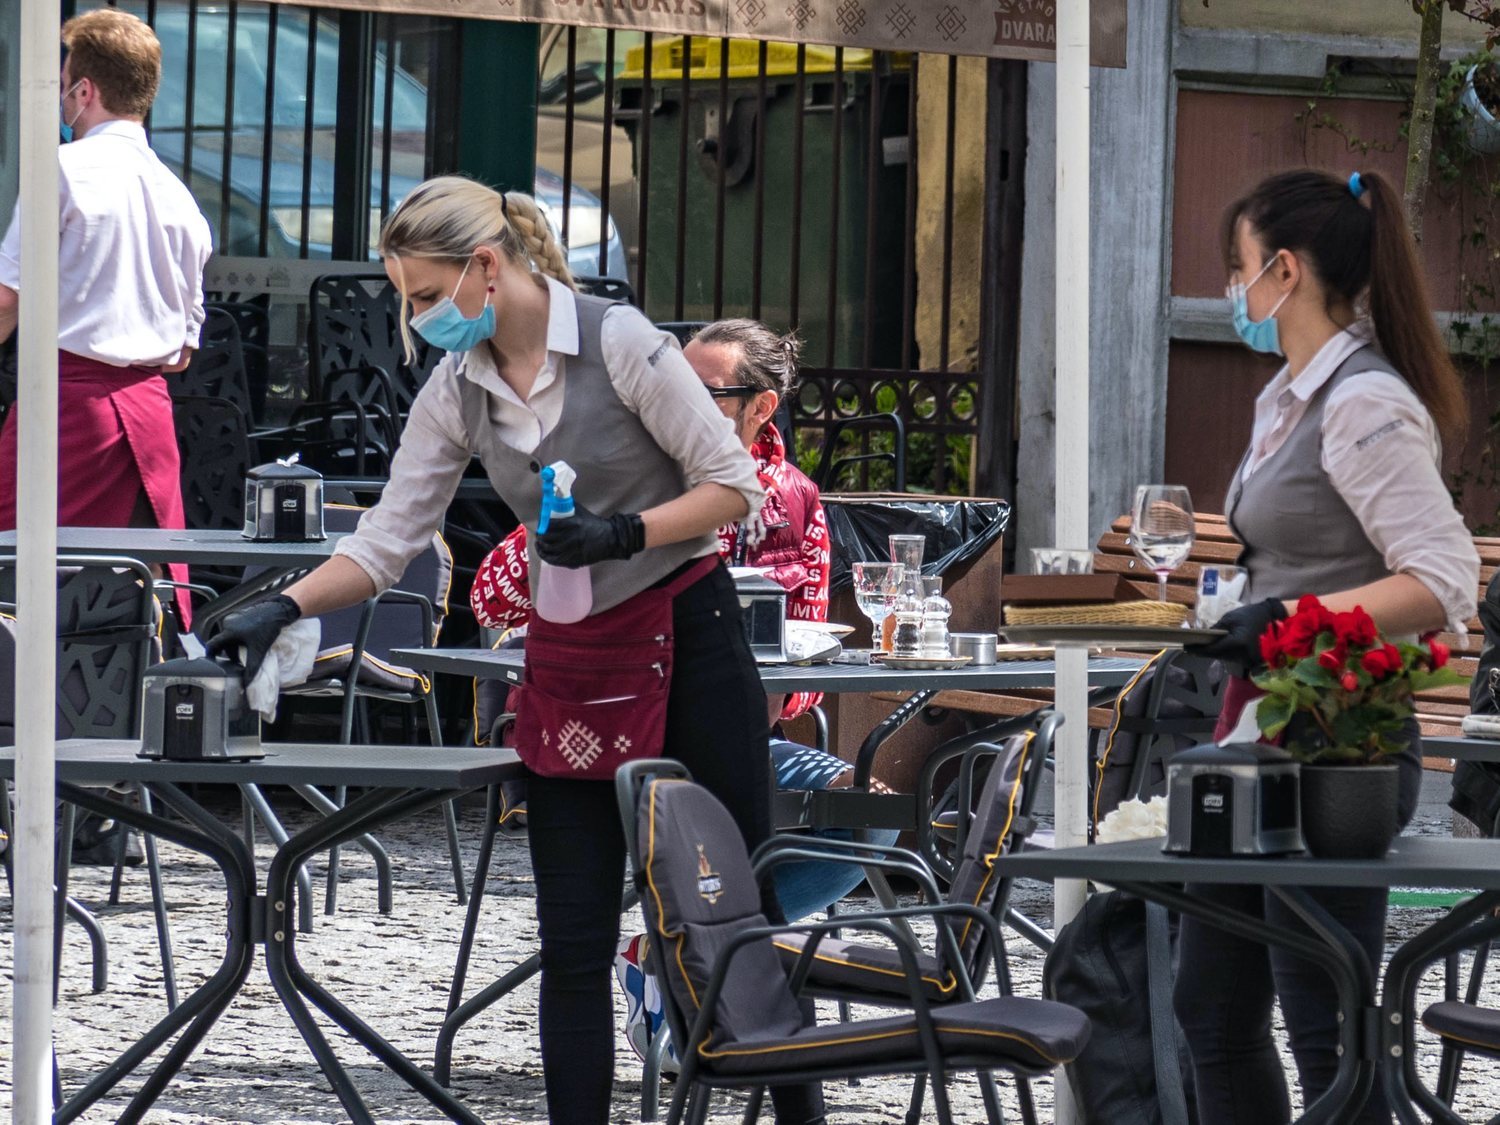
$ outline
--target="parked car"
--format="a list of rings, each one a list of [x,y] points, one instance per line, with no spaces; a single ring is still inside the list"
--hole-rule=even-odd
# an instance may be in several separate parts
[[[305,237],[307,257],[330,257],[334,220],[334,152],[337,117],[338,36],[336,23],[298,6],[280,5],[276,28],[274,90],[267,91],[270,22],[268,6],[239,5],[236,15],[233,86],[228,83],[230,7],[200,2],[193,13],[188,0],[154,0],[154,27],[163,48],[163,81],[149,121],[152,144],[166,163],[182,174],[216,231],[215,248],[227,256],[298,257]],[[428,110],[427,88],[399,63],[389,69],[382,49],[374,59],[374,118],[369,199],[369,237],[376,245],[383,208],[397,204],[424,177]],[[576,273],[599,275],[599,239],[605,238],[608,276],[625,277],[625,246],[596,196],[575,182],[571,194],[568,259]],[[564,197],[561,175],[539,163],[533,191],[560,238]],[[382,169],[387,70],[391,73],[389,171]],[[146,0],[119,0],[118,6],[147,18]],[[310,127],[308,120],[307,66],[311,46],[314,66]],[[260,247],[262,205],[267,209],[266,246]],[[183,145],[191,125],[191,161]],[[192,74],[192,98],[188,96],[189,67]],[[194,51],[189,50],[190,14]]]
[[[633,145],[627,132],[615,123],[605,137],[605,69],[611,65],[616,77],[625,67],[628,50],[644,42],[643,32],[615,30],[613,58],[607,56],[608,33],[604,28],[576,27],[573,63],[573,173],[575,182],[602,187],[606,146],[609,152],[609,210],[616,223],[630,262],[636,261],[639,199],[633,167]],[[536,165],[540,168],[562,169],[567,148],[566,113],[568,94],[568,26],[558,25],[543,26],[540,48]]]

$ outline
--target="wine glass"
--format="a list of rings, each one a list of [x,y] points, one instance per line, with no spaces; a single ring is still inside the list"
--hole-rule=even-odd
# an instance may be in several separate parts
[[[901,593],[905,567],[898,563],[878,562],[857,562],[853,564],[854,587],[858,608],[872,623],[872,650],[882,649],[881,629],[885,620],[893,610],[895,602]]]
[[[1194,542],[1194,516],[1188,488],[1174,485],[1142,485],[1137,488],[1134,505],[1131,544],[1134,551],[1157,576],[1159,587],[1159,601],[1166,602],[1168,576],[1188,558]]]

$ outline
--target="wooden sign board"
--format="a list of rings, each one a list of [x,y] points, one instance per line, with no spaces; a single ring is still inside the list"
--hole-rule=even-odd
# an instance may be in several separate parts
[[[867,49],[1049,61],[1055,57],[1056,0],[320,0],[316,7],[353,9],[403,14],[580,25],[667,34],[780,41]],[[1091,7],[1091,55],[1094,65],[1120,68],[1126,65],[1127,0],[1093,0]]]

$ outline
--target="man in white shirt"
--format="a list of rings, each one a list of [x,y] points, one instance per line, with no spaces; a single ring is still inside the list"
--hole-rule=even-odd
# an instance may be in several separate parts
[[[108,7],[73,18],[64,25],[61,114],[64,135],[81,138],[60,148],[59,362],[60,366],[59,525],[183,527],[180,472],[170,396],[160,372],[182,370],[197,346],[204,317],[202,273],[211,250],[211,231],[189,190],[150,150],[143,124],[160,84],[161,44],[144,21]],[[18,206],[0,246],[0,341],[12,335],[19,315],[21,217]],[[17,415],[23,403],[10,412],[0,433],[0,529],[15,527]]]

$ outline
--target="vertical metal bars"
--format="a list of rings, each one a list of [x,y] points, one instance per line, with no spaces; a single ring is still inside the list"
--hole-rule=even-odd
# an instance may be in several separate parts
[[[729,75],[730,39],[722,38],[719,42],[719,60],[718,137],[719,149],[715,155],[715,241],[713,307],[712,319],[721,319],[724,311],[725,239],[726,142],[730,110]]]
[[[264,114],[261,153],[260,201],[258,220],[258,255],[265,257],[268,247],[270,213],[271,171],[275,133],[278,126],[275,109],[280,6],[273,4],[267,7],[268,28],[266,48],[266,83],[264,101]]]
[[[691,78],[692,68],[692,36],[684,36],[681,41],[679,121],[676,186],[677,198],[675,232],[675,267],[673,319],[679,321],[684,319],[684,307],[686,262],[687,178],[690,125],[692,116]]]
[[[597,273],[600,277],[608,276],[609,270],[608,254],[609,250],[611,169],[613,144],[615,76],[616,32],[612,28],[606,31],[605,46],[603,122],[602,136],[600,205],[601,213],[601,223],[599,243],[599,257]],[[628,275],[628,260],[624,268]]]
[[[385,57],[383,103],[381,109],[381,160],[379,202],[380,221],[382,229],[392,207],[391,188],[392,141],[397,44],[395,19],[386,15]]]
[[[225,88],[221,146],[219,245],[223,246],[231,241],[231,198],[232,166],[234,154],[235,120],[235,79],[237,60],[238,0],[229,0],[227,8]]]
[[[800,322],[803,187],[807,102],[806,82],[807,50],[806,43],[797,45],[794,95],[796,108],[794,122],[791,195],[790,268],[788,282],[788,327],[794,331],[798,329]]]
[[[836,363],[836,349],[839,332],[838,302],[840,217],[842,210],[843,126],[845,107],[844,68],[844,49],[840,47],[834,51],[831,181],[829,195],[829,261],[826,302],[826,366],[833,367]]]
[[[573,187],[577,53],[577,27],[569,26],[566,32],[566,98],[564,110],[564,144],[562,176],[563,180],[563,197],[561,223],[561,236],[564,246],[569,245]]]
[[[184,108],[182,178],[185,183],[192,184],[193,153],[195,124],[194,107],[197,92],[196,81],[198,3],[190,2],[188,6],[187,22],[186,99]]]
[[[299,235],[299,257],[307,258],[310,230],[310,201],[313,165],[313,143],[316,78],[316,53],[319,22],[316,11],[309,11],[308,16],[308,28],[305,67],[305,101]]]
[[[651,132],[655,98],[653,87],[653,35],[648,31],[643,38],[643,68],[641,102],[641,114],[639,126],[639,150],[637,163],[639,184],[638,234],[639,244],[637,265],[636,304],[642,308],[647,307],[647,266],[649,243],[649,207],[650,185]]]
[[[766,174],[765,145],[768,109],[767,94],[767,77],[769,44],[763,40],[758,45],[756,92],[756,111],[754,137],[754,175],[751,296],[750,318],[759,320],[762,315],[764,261],[765,178]]]

